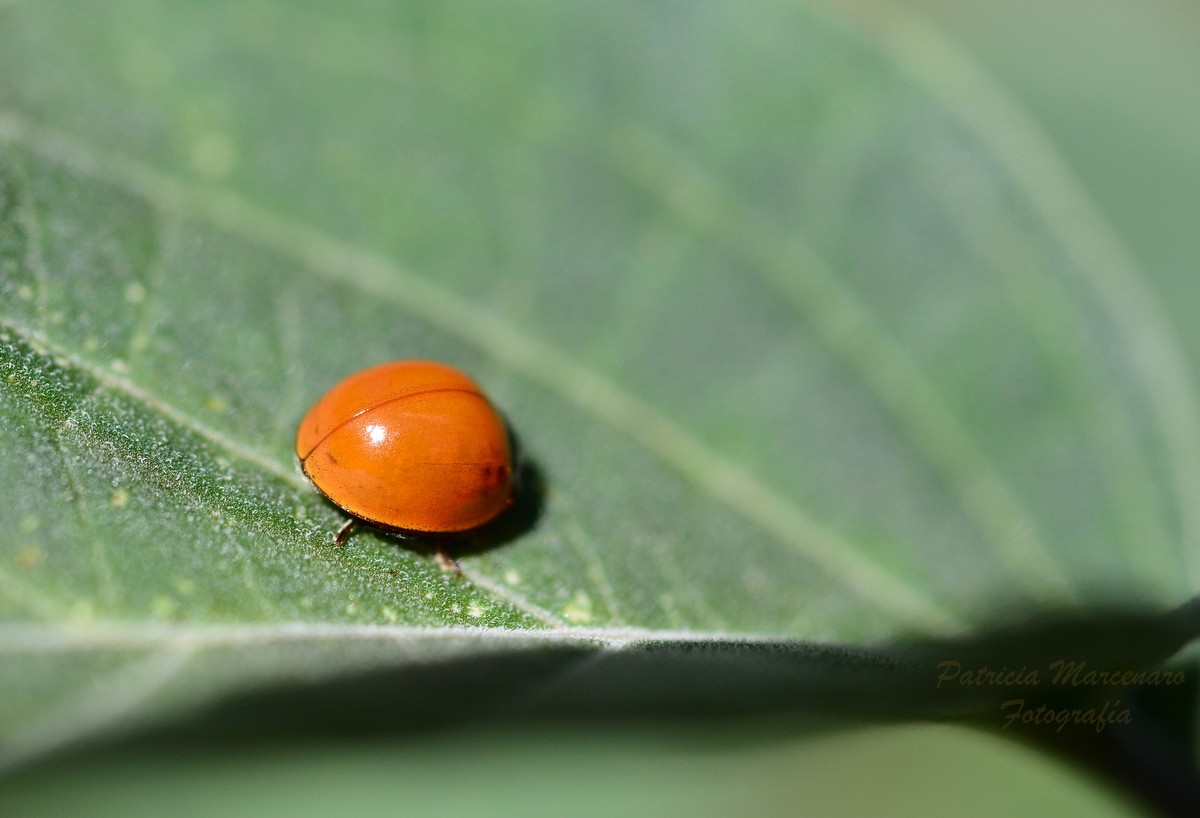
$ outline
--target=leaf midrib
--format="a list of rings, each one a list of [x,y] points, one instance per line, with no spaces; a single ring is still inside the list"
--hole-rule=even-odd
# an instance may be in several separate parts
[[[148,410],[266,472],[280,481],[290,485],[299,492],[311,491],[310,487],[302,476],[284,468],[267,455],[238,442],[146,391],[124,376],[74,356],[37,332],[6,320],[0,320],[0,326],[21,337],[33,349],[53,359],[59,366],[72,365],[84,372],[100,386],[121,393],[139,403]],[[467,566],[462,566],[463,575],[487,593],[497,602],[510,604],[553,628],[564,627],[563,622],[551,612],[536,605],[512,589],[478,574]],[[0,588],[8,587],[19,602],[24,602],[41,615],[60,619],[67,618],[65,610],[52,599],[36,589],[25,585],[0,565]]]
[[[808,556],[844,582],[865,600],[928,632],[947,632],[966,623],[915,588],[863,554],[856,544],[824,526],[749,473],[721,457],[649,405],[562,354],[520,332],[492,313],[472,307],[422,278],[378,256],[350,247],[305,225],[291,222],[225,192],[191,189],[161,172],[128,158],[92,151],[70,135],[29,123],[12,112],[0,112],[0,138],[13,141],[45,159],[122,188],[162,210],[193,218],[291,259],[313,273],[385,297],[487,351],[493,357],[627,435],[697,485],[780,542]],[[110,371],[79,362],[113,388],[130,387],[129,395],[213,441],[228,451],[293,484],[303,485],[273,460],[209,428]],[[53,348],[52,340],[31,336],[27,328],[20,333]],[[56,353],[71,359],[69,351]]]

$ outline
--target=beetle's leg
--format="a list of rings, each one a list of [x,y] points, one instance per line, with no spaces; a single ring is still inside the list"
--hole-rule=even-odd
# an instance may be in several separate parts
[[[343,547],[348,539],[354,532],[357,527],[358,520],[355,518],[349,518],[346,522],[339,530],[335,536],[334,543],[335,547]]]
[[[435,559],[438,565],[445,571],[452,571],[457,576],[461,576],[461,567],[457,560],[452,557],[444,548],[443,544],[437,543],[435,553]]]

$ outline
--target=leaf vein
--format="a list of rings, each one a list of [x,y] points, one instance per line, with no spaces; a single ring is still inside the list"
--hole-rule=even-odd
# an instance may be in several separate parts
[[[1004,565],[1023,586],[1053,600],[1076,597],[1069,578],[1038,533],[1038,527],[989,461],[989,456],[900,342],[888,334],[857,296],[841,283],[825,261],[801,238],[780,234],[747,202],[741,200],[724,185],[654,133],[639,127],[629,126],[614,132],[612,144],[615,161],[625,174],[659,199],[664,208],[698,233],[709,236],[747,261],[756,274],[800,312],[827,346],[845,360],[906,432],[918,452],[946,478],[956,498],[983,534],[994,544]]]
[[[346,284],[412,310],[446,330],[478,346],[497,359],[627,435],[709,493],[778,540],[818,563],[863,599],[916,626],[941,632],[964,624],[959,615],[951,613],[921,590],[863,553],[857,545],[821,523],[748,472],[724,458],[649,405],[560,352],[511,326],[505,319],[461,300],[458,296],[380,256],[347,245],[304,224],[290,221],[230,194],[207,188],[190,189],[162,172],[128,158],[94,152],[66,134],[31,125],[11,112],[0,113],[0,137],[17,141],[46,158],[120,186],[170,211],[186,214],[279,253],[321,277]],[[253,461],[279,476],[282,469],[259,453],[251,453]],[[237,452],[241,448],[230,441],[225,444]]]
[[[72,355],[36,331],[5,321],[0,324],[23,336],[31,346],[61,362],[68,361],[94,379],[98,385],[126,395],[186,430],[233,455],[263,469],[281,481],[302,492],[311,492],[311,487],[298,472],[284,468],[266,455],[244,446],[166,402],[152,395],[124,376]],[[475,574],[472,579],[499,601],[511,604],[549,624],[558,624],[558,620],[552,614],[524,599],[514,592]],[[242,556],[242,578],[246,588],[266,615],[271,616],[274,612],[257,586],[251,573],[249,554],[239,545]],[[197,500],[204,502],[205,498],[197,496]]]
[[[879,37],[882,52],[937,99],[988,148],[1071,255],[1103,303],[1139,367],[1160,428],[1170,442],[1166,448],[1183,522],[1182,537],[1191,587],[1200,586],[1200,484],[1200,395],[1185,350],[1146,274],[1116,234],[1041,128],[977,63],[914,13],[891,7],[887,14],[855,15],[861,24]]]

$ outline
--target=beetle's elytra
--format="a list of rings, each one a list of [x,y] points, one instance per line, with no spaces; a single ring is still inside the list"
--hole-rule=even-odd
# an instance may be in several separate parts
[[[296,452],[304,472],[322,493],[353,517],[391,531],[429,535],[457,533],[474,529],[496,518],[513,500],[512,454],[505,422],[477,384],[461,371],[442,363],[408,359],[376,366],[351,375],[328,391],[305,415],[297,431]]]

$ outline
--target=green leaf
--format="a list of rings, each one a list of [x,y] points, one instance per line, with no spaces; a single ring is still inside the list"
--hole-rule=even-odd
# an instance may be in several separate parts
[[[568,684],[602,655],[709,652],[727,669],[709,689],[719,699],[774,661],[785,671],[763,684],[763,704],[784,708],[796,678],[867,683],[888,667],[912,684],[934,672],[860,646],[903,638],[963,636],[1048,611],[1176,607],[1197,591],[1200,499],[1200,429],[1196,386],[1147,283],[1038,138],[968,66],[917,29],[869,35],[787,2],[403,4],[128,2],[77,14],[63,2],[0,5],[0,489],[0,683],[0,751],[19,761],[99,732],[182,717],[222,697],[376,671],[415,681],[412,701],[435,700],[446,678],[428,667],[498,670],[492,703]],[[463,578],[442,572],[424,551],[367,533],[340,551],[330,541],[342,518],[294,468],[293,433],[305,408],[338,379],[369,364],[405,357],[441,358],[472,372],[510,419],[544,487],[540,516],[519,536],[462,554]]]

